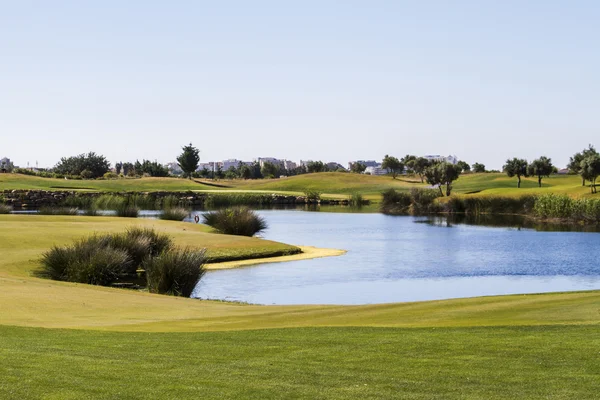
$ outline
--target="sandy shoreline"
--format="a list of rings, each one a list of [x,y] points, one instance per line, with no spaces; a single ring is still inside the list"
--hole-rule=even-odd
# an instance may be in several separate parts
[[[223,262],[217,263],[208,263],[203,266],[208,270],[212,270],[229,269],[242,267],[260,264],[282,262],[305,260],[310,259],[328,257],[339,256],[345,254],[345,250],[323,248],[319,248],[311,246],[298,246],[302,249],[302,253],[292,255],[284,256],[263,258]]]

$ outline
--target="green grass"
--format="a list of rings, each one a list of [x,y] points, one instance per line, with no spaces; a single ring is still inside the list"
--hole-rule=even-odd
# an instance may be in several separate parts
[[[600,339],[597,326],[409,329],[351,327],[347,328],[313,328],[205,333],[170,333],[164,334],[97,332],[0,327],[0,377],[0,397],[26,399],[48,398],[57,399],[149,399],[251,399],[301,398],[306,399],[433,399],[596,399],[600,389],[598,354]]]

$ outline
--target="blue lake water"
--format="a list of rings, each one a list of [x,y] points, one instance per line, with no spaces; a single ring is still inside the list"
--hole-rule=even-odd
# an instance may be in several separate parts
[[[510,227],[495,227],[448,223],[445,219],[436,218],[434,222],[424,217],[388,216],[381,214],[361,214],[291,211],[260,211],[270,225],[263,238],[291,244],[343,249],[349,252],[342,256],[282,263],[266,264],[231,270],[209,271],[196,288],[193,297],[239,301],[261,304],[363,304],[414,301],[490,295],[600,289],[600,233],[554,231],[550,232]]]

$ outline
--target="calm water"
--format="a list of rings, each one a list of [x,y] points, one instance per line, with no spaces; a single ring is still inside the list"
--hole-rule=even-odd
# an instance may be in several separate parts
[[[349,251],[344,256],[292,262],[260,265],[239,269],[208,272],[195,290],[194,297],[231,300],[262,304],[363,304],[440,299],[486,295],[600,289],[600,264],[597,251],[600,247],[600,234],[579,232],[542,232],[531,229],[450,224],[444,219],[429,220],[421,217],[396,217],[379,214],[315,213],[296,211],[261,211],[270,226],[264,238],[292,244],[344,249]]]

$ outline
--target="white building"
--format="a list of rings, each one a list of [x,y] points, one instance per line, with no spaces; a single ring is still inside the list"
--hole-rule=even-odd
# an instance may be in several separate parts
[[[364,172],[365,174],[376,175],[385,175],[389,173],[389,169],[383,169],[380,163],[379,165],[366,167],[366,168]]]
[[[283,160],[271,157],[260,157],[256,159],[256,160],[259,164],[261,168],[263,167],[266,162],[273,164],[280,167],[280,168],[284,168],[284,166],[285,160]]]
[[[284,168],[289,171],[297,168],[297,164],[295,162],[288,160],[284,160]]]
[[[236,159],[229,159],[216,163],[221,165],[223,171],[227,171],[232,167],[237,168],[241,165],[244,165],[251,166],[253,163],[249,161],[244,161]]]
[[[381,164],[380,163],[374,160],[358,160],[354,161],[350,161],[348,164],[348,169],[351,170],[353,164],[358,163],[365,165],[367,167],[376,167]]]
[[[422,157],[430,161],[447,162],[453,164],[457,164],[458,160],[458,158],[454,155],[445,156],[439,155],[426,155]]]

